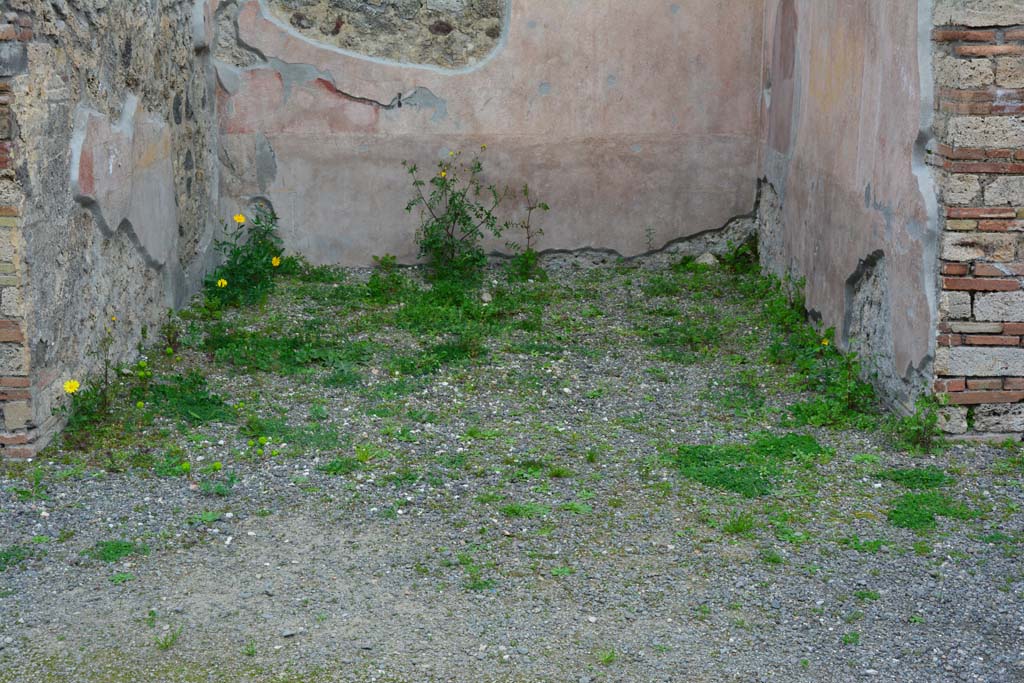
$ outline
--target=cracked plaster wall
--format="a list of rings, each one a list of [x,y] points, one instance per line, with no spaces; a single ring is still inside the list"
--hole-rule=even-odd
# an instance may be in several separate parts
[[[929,169],[924,165],[925,147],[931,140],[930,1],[877,3],[871,0],[769,0],[765,8],[764,142],[763,172],[767,185],[761,207],[762,258],[766,267],[778,274],[805,278],[807,306],[828,327],[835,327],[839,346],[859,352],[882,395],[895,405],[908,408],[930,382],[937,308],[938,236],[935,193]]]
[[[405,64],[350,53],[311,39],[256,0],[229,0],[218,7],[215,57],[218,78],[222,212],[243,208],[256,197],[270,202],[280,216],[286,245],[318,263],[368,264],[374,254],[393,253],[406,262],[414,261],[416,216],[404,212],[411,190],[403,159],[428,169],[452,150],[476,150],[486,143],[485,165],[492,180],[515,187],[527,182],[553,210],[544,217],[542,249],[606,248],[630,256],[664,244],[720,227],[753,209],[757,193],[762,37],[761,0],[698,0],[572,3],[519,0],[510,3],[504,38],[494,52],[472,67],[453,69]],[[726,48],[717,26],[730,30]]]
[[[18,12],[35,30],[27,49],[27,70],[12,79],[22,243],[20,249],[25,270],[21,306],[26,322],[32,396],[28,428],[52,422],[53,407],[59,400],[64,379],[86,377],[99,363],[97,349],[105,328],[113,328],[112,360],[130,360],[144,326],[154,331],[165,312],[193,292],[206,268],[216,205],[216,133],[212,71],[207,50],[213,8],[190,0],[7,0],[5,9]]]

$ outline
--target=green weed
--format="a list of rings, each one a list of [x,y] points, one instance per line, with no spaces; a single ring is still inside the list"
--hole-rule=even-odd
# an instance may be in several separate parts
[[[940,469],[934,466],[925,466],[927,467],[904,469],[890,469],[881,471],[875,474],[877,478],[889,480],[911,489],[930,489],[944,487],[952,484],[956,481]]]
[[[82,554],[92,559],[110,563],[114,563],[133,555],[147,555],[151,552],[147,545],[121,540],[97,542],[92,548],[82,551]]]
[[[772,480],[780,474],[782,463],[795,460],[812,463],[828,455],[828,451],[810,436],[794,434],[779,436],[760,434],[753,437],[750,444],[691,446],[685,445],[677,447],[675,453],[669,456],[683,475],[708,486],[734,492],[749,498],[767,495],[773,492]]]
[[[973,518],[977,515],[968,507],[953,500],[948,496],[942,493],[934,491],[906,494],[895,500],[892,508],[888,514],[888,519],[894,526],[919,531],[927,531],[936,527],[936,517],[940,516],[960,520],[965,520]]]

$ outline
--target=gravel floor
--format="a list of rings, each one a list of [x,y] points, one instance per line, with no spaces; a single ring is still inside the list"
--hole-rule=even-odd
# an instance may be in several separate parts
[[[880,432],[785,428],[786,406],[805,397],[789,389],[786,370],[759,362],[759,349],[706,352],[687,365],[664,360],[636,330],[665,314],[682,319],[735,313],[736,302],[688,294],[659,298],[644,289],[659,270],[610,266],[554,270],[541,332],[512,334],[488,341],[488,355],[411,380],[398,392],[390,366],[373,358],[361,365],[362,386],[329,387],[320,371],[289,376],[239,370],[193,348],[155,366],[198,367],[227,402],[279,420],[301,444],[271,439],[262,458],[259,440],[236,423],[184,425],[160,418],[124,438],[135,449],[180,447],[196,472],[218,461],[224,468],[210,480],[235,482],[219,493],[143,467],[112,473],[94,465],[105,457],[51,449],[41,460],[39,486],[31,487],[34,464],[0,477],[0,549],[28,549],[0,574],[0,682],[97,681],[463,681],[484,682],[879,681],[1024,681],[1024,463],[1021,453],[982,445],[955,445],[932,457],[895,452]],[[662,454],[679,444],[742,443],[757,431],[810,433],[833,455],[785,472],[773,494],[750,499],[686,479]],[[942,490],[974,511],[971,519],[938,518],[935,530],[918,534],[892,525],[886,515],[905,488],[874,476],[882,468],[938,466],[954,480]],[[296,284],[285,287],[261,312],[235,314],[297,325],[322,313]],[[149,549],[109,563],[82,553],[99,542],[124,539]],[[365,324],[352,333],[401,347],[417,343],[409,333]],[[755,381],[746,394],[732,398],[738,372]],[[333,461],[352,465],[334,475],[320,469]]]

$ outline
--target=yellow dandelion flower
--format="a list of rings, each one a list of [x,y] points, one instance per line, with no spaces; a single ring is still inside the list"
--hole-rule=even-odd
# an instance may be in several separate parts
[[[449,151],[449,157],[453,157],[455,156],[455,152],[453,151]]]
[[[116,316],[112,316],[111,319],[112,322],[117,322],[117,318]]]
[[[271,263],[274,268],[276,268],[280,266],[282,261],[280,257],[279,256],[275,256],[271,259]]]
[[[482,144],[481,146],[481,150],[483,151],[487,149],[487,145],[486,144]]]
[[[240,225],[245,223],[247,219],[246,218],[243,214],[236,214],[233,218],[233,219],[236,223]]]
[[[442,179],[447,177],[447,171],[443,170],[439,174]]]
[[[220,288],[225,288],[227,287],[228,283],[226,279],[220,278],[216,283],[217,287]]]
[[[822,339],[821,344],[823,346],[829,346],[830,343],[828,339],[826,338],[827,339]]]
[[[67,381],[63,384],[63,388],[66,394],[72,395],[76,393],[80,388],[80,383],[76,380],[72,379]]]

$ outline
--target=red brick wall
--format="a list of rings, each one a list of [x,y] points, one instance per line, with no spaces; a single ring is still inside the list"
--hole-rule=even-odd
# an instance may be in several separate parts
[[[940,169],[944,223],[942,239],[940,313],[935,366],[935,391],[946,396],[951,406],[946,412],[946,429],[952,433],[983,438],[1019,438],[1024,431],[1024,193],[1024,5],[1019,16],[1003,17],[1022,24],[992,27],[940,26],[933,31],[937,146],[931,162]]]
[[[20,259],[21,225],[21,202],[11,201],[12,191],[3,193],[8,202],[0,204],[0,408],[3,418],[0,431],[0,457],[19,458],[33,456],[34,427],[29,374],[29,359],[21,292],[23,264]],[[27,44],[33,36],[31,19],[8,11],[0,21],[0,107],[0,180],[17,187],[18,148],[16,144],[16,124],[12,115],[12,79],[24,71],[27,64]]]

